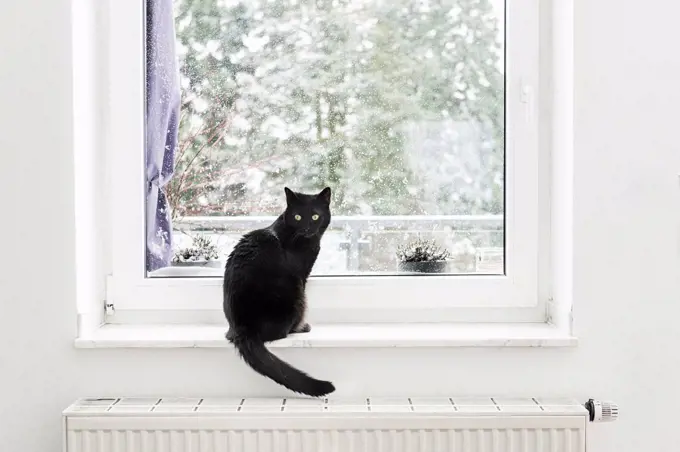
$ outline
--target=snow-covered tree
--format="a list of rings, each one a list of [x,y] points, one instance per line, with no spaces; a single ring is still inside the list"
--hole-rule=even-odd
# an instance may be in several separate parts
[[[498,65],[502,55],[497,16],[488,0],[364,0],[176,0],[177,33],[182,75],[183,109],[176,175],[168,191],[176,215],[219,214],[274,214],[283,206],[282,186],[311,191],[330,184],[335,192],[334,214],[437,214],[501,212],[503,180],[503,77]]]

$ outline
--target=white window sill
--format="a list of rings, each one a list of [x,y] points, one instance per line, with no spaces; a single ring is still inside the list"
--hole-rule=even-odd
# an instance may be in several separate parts
[[[298,348],[306,347],[321,348],[364,348],[419,347],[572,347],[577,345],[577,338],[567,332],[548,324],[527,324],[316,324],[310,333],[292,335],[285,339],[270,343],[268,347],[277,348],[287,347]],[[225,339],[226,325],[126,325],[106,324],[88,335],[79,337],[75,341],[76,348],[213,348],[232,347]]]

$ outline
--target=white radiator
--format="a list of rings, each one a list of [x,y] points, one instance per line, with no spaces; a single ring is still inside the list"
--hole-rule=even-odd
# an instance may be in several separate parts
[[[320,399],[175,399],[137,398],[81,399],[64,411],[64,452],[399,452],[585,452],[585,431],[590,412],[574,400],[471,398],[366,398],[350,400]]]

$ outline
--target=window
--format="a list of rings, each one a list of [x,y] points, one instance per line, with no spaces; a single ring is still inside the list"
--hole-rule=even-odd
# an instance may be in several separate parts
[[[110,3],[110,171],[113,221],[111,297],[117,311],[134,318],[148,311],[184,319],[221,317],[221,274],[226,257],[242,232],[268,225],[285,208],[284,185],[304,193],[333,188],[333,222],[326,233],[307,293],[314,321],[543,320],[545,299],[539,271],[547,261],[539,246],[548,223],[538,175],[548,158],[538,152],[539,13],[537,0],[148,0],[144,3],[125,0]],[[432,273],[401,265],[396,252],[418,240],[430,240],[447,253],[446,262]]]

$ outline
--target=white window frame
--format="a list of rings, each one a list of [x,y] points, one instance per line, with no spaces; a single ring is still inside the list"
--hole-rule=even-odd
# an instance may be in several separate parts
[[[539,60],[540,22],[539,0],[506,0],[506,77],[505,258],[506,275],[312,277],[308,286],[308,300],[311,320],[318,322],[545,322],[549,289],[549,236],[550,226],[549,203],[550,189],[548,177],[542,176],[549,167],[549,152],[539,152],[539,138],[543,124],[538,115],[541,68]],[[106,318],[111,323],[144,322],[213,322],[222,320],[222,282],[220,278],[145,278],[144,89],[144,16],[142,0],[108,0],[108,27],[102,46],[107,55],[108,104],[106,110],[106,159],[108,168],[111,229],[111,274],[107,282],[107,304],[114,305],[116,314]]]

